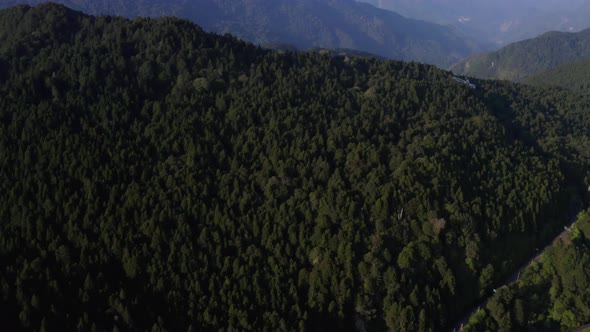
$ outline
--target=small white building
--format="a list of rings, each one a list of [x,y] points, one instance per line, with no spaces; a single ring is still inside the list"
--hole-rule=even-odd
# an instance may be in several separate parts
[[[476,85],[470,82],[469,79],[465,80],[462,79],[458,77],[454,76],[453,77],[453,78],[456,82],[467,85],[469,88],[474,89],[476,88]]]

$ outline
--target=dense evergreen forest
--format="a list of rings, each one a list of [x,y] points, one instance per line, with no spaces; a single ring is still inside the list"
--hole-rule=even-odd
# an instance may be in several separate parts
[[[469,38],[457,29],[445,24],[441,25],[405,17],[396,13],[353,0],[151,0],[52,0],[70,7],[94,15],[106,14],[133,18],[139,16],[155,17],[170,16],[185,18],[197,23],[205,30],[221,34],[230,33],[241,38],[264,46],[280,44],[287,44],[299,49],[307,50],[317,48],[356,49],[390,59],[425,62],[446,68],[468,55],[485,50],[476,38]],[[0,0],[0,9],[20,4],[39,4],[48,0]]]
[[[122,18],[86,16],[55,4],[34,7],[20,6],[0,12],[0,323],[11,330],[293,331],[352,330],[433,331],[449,327],[473,304],[563,227],[571,215],[587,204],[590,179],[590,99],[564,90],[537,88],[492,81],[475,81],[475,90],[454,81],[450,73],[427,65],[323,54],[267,51],[232,37],[209,34],[190,22],[171,18],[126,20]]]
[[[485,308],[475,313],[466,327],[465,331],[505,331],[516,330],[545,331],[549,330],[560,331],[571,331],[584,324],[590,323],[590,272],[588,268],[590,264],[590,210],[581,213],[571,232],[556,242],[547,253],[543,254],[540,260],[527,269],[517,283],[498,289]]]
[[[526,84],[536,85],[557,86],[581,93],[590,93],[590,58],[584,60],[566,64],[551,70],[527,77],[522,82]]]

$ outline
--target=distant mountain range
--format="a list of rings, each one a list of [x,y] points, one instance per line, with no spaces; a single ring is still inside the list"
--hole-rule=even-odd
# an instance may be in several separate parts
[[[519,81],[528,76],[556,68],[565,64],[590,58],[590,28],[577,33],[555,32],[549,32],[535,38],[512,44],[493,52],[471,56],[459,62],[451,68],[454,73],[481,78],[492,78]]]
[[[590,0],[498,0],[494,1],[466,0],[358,0],[370,3],[378,7],[395,11],[405,16],[443,24],[450,24],[481,41],[486,41],[493,44],[497,47],[513,42],[537,36],[548,31],[565,31],[574,32],[590,27],[588,19],[590,15]]]
[[[412,60],[434,64],[446,68],[463,57],[483,49],[480,45],[455,28],[403,17],[396,13],[352,0],[192,0],[144,0],[126,1],[120,0],[102,1],[80,0],[62,0],[57,2],[78,10],[93,14],[113,14],[127,17],[144,16],[176,16],[188,19],[200,25],[207,30],[219,33],[231,33],[239,37],[262,45],[271,44],[289,44],[299,49],[322,48],[355,49],[391,59]],[[18,4],[36,4],[45,1],[33,0],[0,0],[0,8]]]

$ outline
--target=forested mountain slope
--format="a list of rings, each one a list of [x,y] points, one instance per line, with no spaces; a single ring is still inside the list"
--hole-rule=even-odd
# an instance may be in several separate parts
[[[355,49],[388,58],[404,60],[411,60],[435,64],[445,68],[468,55],[481,50],[477,42],[468,38],[455,29],[449,27],[403,17],[395,13],[351,0],[166,0],[124,0],[99,1],[89,0],[57,0],[69,7],[93,14],[109,14],[130,17],[143,16],[158,17],[166,15],[186,18],[202,26],[205,30],[221,33],[229,33],[259,44],[288,44],[304,50],[317,47]],[[0,0],[0,5],[5,7],[16,4],[44,2],[39,0]]]
[[[469,331],[534,330],[572,331],[583,325],[590,324],[590,275],[588,269],[590,265],[590,210],[582,212],[577,221],[570,231],[558,240],[539,260],[526,270],[518,281],[508,287],[501,287],[494,295],[485,308],[475,313],[464,330]]]
[[[538,37],[520,42],[514,43],[494,52],[474,55],[462,60],[451,68],[456,73],[481,78],[494,78],[515,81],[519,81],[531,75],[549,70],[565,64],[582,60],[590,57],[590,28],[577,33],[555,32],[549,32]]]
[[[8,330],[240,330],[277,331],[354,330],[433,331],[448,327],[472,304],[567,222],[567,212],[579,207],[590,181],[590,99],[566,92],[481,80],[475,90],[454,81],[449,73],[427,65],[309,53],[274,53],[227,36],[210,35],[187,21],[169,18],[154,20],[86,16],[55,4],[32,8],[24,6],[0,11],[0,262],[0,321]]]
[[[534,85],[557,86],[563,87],[563,88],[583,93],[590,93],[590,58],[580,61],[569,63],[548,71],[529,76],[522,80],[523,83]]]

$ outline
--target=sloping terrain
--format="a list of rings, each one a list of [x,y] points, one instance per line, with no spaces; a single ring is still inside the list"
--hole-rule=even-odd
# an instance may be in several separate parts
[[[569,63],[548,71],[529,76],[522,80],[523,83],[534,85],[557,86],[574,91],[585,93],[590,93],[590,59],[585,59],[585,60]]]
[[[0,267],[0,323],[8,330],[241,330],[274,331],[356,330],[356,325],[370,331],[434,331],[449,327],[496,282],[519,266],[568,221],[565,212],[583,203],[590,177],[590,98],[564,91],[477,80],[475,90],[454,80],[450,73],[428,65],[323,54],[268,51],[230,36],[211,35],[188,21],[176,19],[133,19],[87,16],[55,4],[35,7],[20,6],[0,12]]]
[[[457,30],[450,27],[407,18],[395,13],[351,0],[191,0],[160,0],[130,1],[114,0],[104,1],[82,0],[63,0],[58,2],[78,10],[93,14],[108,14],[128,17],[145,16],[153,17],[174,16],[185,18],[197,23],[206,30],[222,34],[228,33],[261,45],[274,44],[288,44],[302,50],[319,47],[328,48],[355,49],[392,59],[409,60],[430,63],[445,68],[468,55],[481,50],[477,42],[468,38]],[[32,0],[6,0],[0,2],[0,7],[24,3],[35,4],[44,1]]]
[[[590,210],[581,213],[573,227],[567,229],[561,237],[541,256],[539,260],[527,268],[516,283],[498,289],[486,306],[474,314],[469,323],[465,327],[465,331],[523,330],[572,331],[579,327],[590,323],[590,276],[587,268],[590,264]]]
[[[512,44],[493,52],[474,55],[462,60],[451,68],[453,72],[464,75],[481,78],[492,78],[515,81],[519,81],[528,76],[555,68],[565,64],[582,60],[590,57],[590,28],[577,33],[549,32],[535,38]]]
[[[485,1],[461,0],[362,0],[379,7],[397,12],[407,17],[415,18],[446,25],[451,25],[482,42],[488,43],[494,48],[501,47],[513,42],[535,37],[548,31],[562,31],[575,32],[588,28],[590,25],[587,19],[590,15],[590,3],[586,0],[570,0],[566,1],[552,0],[507,0]]]

